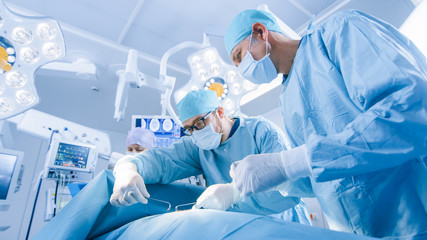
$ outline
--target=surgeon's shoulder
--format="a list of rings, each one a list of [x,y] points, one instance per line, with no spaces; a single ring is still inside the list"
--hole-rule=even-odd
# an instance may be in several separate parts
[[[364,14],[363,13],[359,11],[352,9],[349,9],[345,10],[339,11],[329,16],[325,22],[338,21],[344,21],[351,18],[355,17],[359,17]]]
[[[365,18],[369,16],[367,14],[360,11],[355,10],[351,9],[347,9],[347,10],[338,11],[330,16],[324,21],[322,25],[323,27],[327,26],[326,29],[333,31],[336,27],[336,29],[344,27],[349,21],[356,21],[362,18]]]
[[[280,128],[272,122],[262,116],[259,116],[255,117],[251,117],[245,118],[245,123],[255,131],[260,132],[258,131],[267,132],[281,132]]]
[[[342,32],[345,32],[351,22],[358,21],[363,18],[367,15],[359,11],[349,9],[351,10],[345,10],[337,12],[328,17],[323,23],[319,25],[318,30],[322,36],[327,45],[330,40],[340,36]]]

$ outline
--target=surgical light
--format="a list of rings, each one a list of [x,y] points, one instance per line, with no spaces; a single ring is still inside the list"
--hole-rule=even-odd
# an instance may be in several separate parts
[[[199,70],[198,75],[199,75],[199,79],[202,81],[204,81],[208,76],[207,70],[206,72],[203,68],[202,70]]]
[[[212,75],[216,75],[220,73],[221,69],[219,65],[217,64],[212,64],[210,68],[210,71]]]
[[[3,1],[0,0],[0,86],[0,119],[5,119],[11,117],[27,110],[34,106],[40,101],[36,91],[34,83],[34,72],[41,66],[49,62],[62,58],[65,54],[65,45],[61,30],[57,22],[53,19],[45,17],[31,17],[15,14],[7,8]]]
[[[22,27],[16,27],[13,31],[12,36],[12,40],[21,45],[25,45],[30,43],[33,39],[33,35],[31,31],[29,29]]]
[[[194,56],[192,60],[192,65],[197,68],[200,68],[202,65],[202,61],[200,57],[201,56]]]
[[[21,72],[17,71],[13,71],[6,74],[6,84],[13,88],[19,88],[25,85],[27,80],[27,78],[25,74]]]
[[[9,47],[9,48],[6,49],[6,52],[10,55],[15,53],[15,50],[14,49]]]
[[[21,49],[20,58],[22,61],[28,64],[34,64],[38,62],[40,58],[40,55],[38,50],[34,48],[33,48],[26,47]]]
[[[16,92],[16,101],[21,104],[25,105],[29,105],[33,103],[35,100],[36,99],[33,93],[28,91],[22,90],[20,90]]]
[[[230,111],[234,109],[235,107],[234,102],[230,99],[226,99],[225,98],[224,103],[226,110],[229,110]]]
[[[232,86],[232,92],[236,95],[240,94],[241,92],[241,85],[238,83],[234,83]]]
[[[54,27],[47,23],[42,23],[37,26],[37,34],[42,40],[49,41],[55,38],[55,37],[57,33],[57,28]]]
[[[43,45],[43,52],[44,56],[45,56],[50,59],[56,59],[61,55],[62,51],[61,47],[59,46],[55,43],[50,42]]]
[[[0,114],[5,115],[10,114],[14,109],[14,104],[12,100],[7,98],[0,98]]]
[[[228,71],[227,74],[227,78],[228,82],[232,83],[232,82],[236,81],[237,77],[237,75],[236,71],[232,70],[233,71]]]
[[[16,58],[13,56],[8,56],[7,59],[7,61],[11,63],[15,62]]]
[[[228,114],[231,114],[239,112],[240,106],[240,100],[242,96],[251,91],[255,90],[257,85],[245,83],[248,80],[244,80],[241,75],[237,72],[236,67],[225,63],[220,57],[216,48],[208,46],[208,47],[203,48],[189,56],[187,60],[191,70],[191,76],[190,81],[175,93],[175,101],[179,102],[189,91],[197,89],[196,86],[200,89],[207,89],[215,91],[219,100]]]
[[[216,52],[210,49],[208,50],[206,50],[203,55],[204,56],[204,60],[208,63],[210,64],[211,63],[215,62],[217,58],[217,56]]]

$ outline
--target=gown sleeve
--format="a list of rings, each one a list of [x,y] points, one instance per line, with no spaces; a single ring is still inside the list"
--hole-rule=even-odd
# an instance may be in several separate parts
[[[416,47],[404,36],[393,27],[372,17],[356,11],[343,13],[323,26],[323,37],[326,50],[332,62],[340,72],[344,81],[346,89],[342,89],[360,110],[360,114],[352,121],[347,124],[343,131],[333,135],[322,136],[318,135],[311,135],[306,142],[313,175],[317,181],[325,181],[372,172],[401,165],[410,160],[427,156],[427,68],[426,59]]]
[[[172,182],[183,178],[201,174],[202,170],[198,154],[199,149],[192,143],[191,139],[187,137],[184,137],[167,148],[160,147],[151,149],[134,156],[127,156],[122,160],[131,162],[136,164],[138,171],[143,178],[146,184],[160,183],[164,184]]]

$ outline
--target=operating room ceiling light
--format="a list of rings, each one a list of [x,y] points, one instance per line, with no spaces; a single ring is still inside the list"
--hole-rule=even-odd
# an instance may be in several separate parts
[[[188,83],[180,89],[176,91],[174,96],[177,103],[191,90],[208,89],[215,91],[217,94],[218,99],[228,114],[238,113],[240,109],[240,98],[257,87],[258,86],[242,78],[235,67],[224,62],[219,55],[216,48],[212,47],[208,47],[202,49],[191,55],[187,59],[191,72],[191,77]]]
[[[65,53],[65,45],[62,32],[57,22],[53,19],[45,17],[31,17],[19,15],[12,12],[5,6],[4,2],[0,0],[0,119],[5,119],[11,117],[27,110],[37,104],[39,100],[34,83],[34,72],[41,66],[47,63],[64,57]]]

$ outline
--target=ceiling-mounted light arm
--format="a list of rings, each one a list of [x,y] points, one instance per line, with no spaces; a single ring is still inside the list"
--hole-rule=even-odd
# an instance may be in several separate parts
[[[167,51],[165,53],[162,57],[160,64],[160,80],[161,78],[161,81],[163,76],[167,76],[166,72],[167,66],[167,62],[170,56],[186,48],[194,48],[198,49],[205,48],[211,46],[209,39],[206,33],[204,33],[203,36],[203,41],[201,44],[199,43],[187,41],[188,42],[183,42],[173,47]],[[162,83],[164,83],[163,80]]]
[[[170,103],[172,92],[175,86],[176,78],[172,76],[167,75],[166,71],[167,67],[167,63],[170,56],[184,49],[189,48],[193,48],[200,49],[205,48],[211,46],[209,39],[205,32],[203,35],[203,42],[201,43],[192,42],[186,41],[188,42],[183,42],[168,50],[162,57],[160,64],[160,72],[159,77],[161,82],[163,86],[166,86],[165,91],[161,93],[162,116],[165,116],[167,111],[176,123],[180,124],[182,127],[182,124],[172,107],[171,103]]]
[[[132,88],[139,88],[143,86],[163,90],[164,88],[160,82],[155,78],[151,76],[145,74],[139,71],[137,66],[138,62],[138,54],[137,50],[133,49],[130,49],[128,55],[126,66],[124,71],[122,70],[118,70],[119,74],[124,74],[126,80]]]
[[[127,62],[124,70],[120,70],[116,71],[116,75],[118,76],[119,80],[116,93],[114,118],[118,121],[123,120],[125,111],[127,104],[127,102],[129,87],[135,88],[139,88],[144,86],[157,89],[163,92],[165,88],[158,79],[148,75],[146,75],[139,71],[137,66],[138,60],[138,52],[134,49],[130,49],[128,55]]]
[[[127,98],[128,94],[129,86],[126,82],[126,78],[123,70],[120,70],[116,72],[116,74],[119,78],[119,79],[116,92],[115,106],[114,119],[117,121],[123,120],[125,111],[127,104]]]

